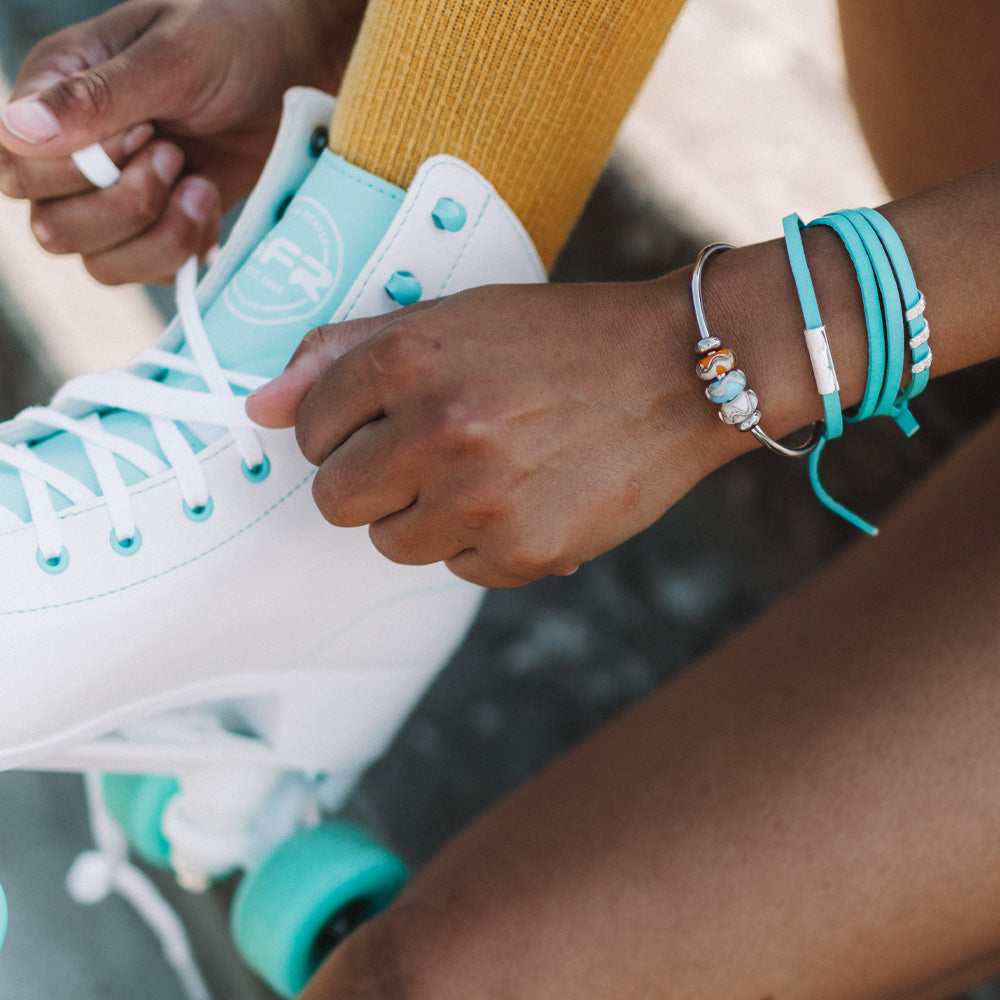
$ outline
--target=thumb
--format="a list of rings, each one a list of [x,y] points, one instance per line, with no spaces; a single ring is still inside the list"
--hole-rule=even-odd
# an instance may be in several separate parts
[[[383,316],[351,320],[343,323],[320,326],[310,331],[299,345],[282,374],[254,391],[247,399],[246,411],[250,419],[262,426],[275,428],[293,426],[300,406],[305,397],[329,366],[354,346],[366,340],[385,326],[388,318]]]
[[[127,127],[156,119],[168,119],[190,91],[189,80],[178,78],[178,65],[190,70],[190,65],[179,59],[162,32],[152,29],[115,51],[109,41],[129,26],[122,23],[103,23],[117,14],[117,8],[101,18],[63,30],[40,43],[29,55],[15,84],[12,101],[0,110],[0,144],[19,156],[64,156],[124,131]]]

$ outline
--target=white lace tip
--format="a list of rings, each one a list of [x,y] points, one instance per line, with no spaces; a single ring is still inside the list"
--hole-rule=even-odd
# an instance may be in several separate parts
[[[91,184],[98,188],[108,188],[118,181],[121,173],[119,169],[100,144],[93,144],[70,155],[76,167]]]

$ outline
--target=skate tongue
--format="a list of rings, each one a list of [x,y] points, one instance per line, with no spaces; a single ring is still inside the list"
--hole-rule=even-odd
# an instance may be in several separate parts
[[[405,195],[401,189],[350,164],[326,149],[297,191],[291,194],[275,225],[255,248],[247,247],[248,255],[203,315],[206,333],[223,368],[270,378],[279,374],[308,330],[329,320],[387,230]],[[101,493],[99,483],[81,441],[71,433],[58,432],[32,445],[32,450],[42,460],[70,474],[94,493]],[[138,413],[115,411],[101,416],[102,429],[137,443],[163,459],[149,420]],[[18,523],[31,519],[17,470],[0,463],[0,509],[0,531],[11,526],[10,513]],[[203,382],[193,376],[172,372],[157,379],[164,386],[205,389]],[[124,479],[129,486],[145,477],[141,471],[120,458],[116,459]],[[197,426],[190,436],[206,445],[223,433],[224,429]],[[68,505],[68,501],[50,487],[56,510]],[[181,345],[180,354],[191,356],[187,345]]]
[[[270,377],[278,375],[307,331],[329,320],[385,233],[404,197],[404,191],[354,166],[327,150],[282,213],[279,221],[244,262],[205,315],[205,325],[222,367]]]

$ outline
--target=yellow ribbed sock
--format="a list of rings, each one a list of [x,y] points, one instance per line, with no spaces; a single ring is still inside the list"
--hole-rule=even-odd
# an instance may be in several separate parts
[[[617,131],[682,6],[681,0],[456,0],[370,0],[348,67],[331,127],[331,149],[349,161],[404,188],[427,156],[446,152],[466,161],[490,180],[527,229],[547,266],[551,263],[577,217],[607,157]]]

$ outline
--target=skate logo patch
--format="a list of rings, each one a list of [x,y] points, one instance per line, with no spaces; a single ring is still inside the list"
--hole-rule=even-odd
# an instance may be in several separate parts
[[[323,205],[311,197],[298,197],[290,204],[280,222],[266,237],[240,269],[226,288],[223,298],[230,312],[243,321],[259,325],[275,325],[327,319],[320,311],[332,298],[340,281],[343,265],[343,241],[336,222]]]

